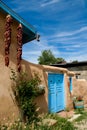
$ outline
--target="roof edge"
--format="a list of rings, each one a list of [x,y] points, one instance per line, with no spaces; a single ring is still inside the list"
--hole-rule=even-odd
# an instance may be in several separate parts
[[[30,24],[26,22],[23,18],[20,17],[22,16],[20,16],[7,6],[4,2],[0,1],[0,8],[6,12],[7,13],[11,15],[14,19],[20,23],[25,27],[29,29],[31,31],[36,34],[37,32],[35,28]]]

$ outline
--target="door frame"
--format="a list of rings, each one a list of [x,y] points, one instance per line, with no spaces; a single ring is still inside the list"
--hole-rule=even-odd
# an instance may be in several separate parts
[[[63,74],[63,84],[62,82],[63,88],[63,110],[64,110],[66,106],[65,103],[66,98],[65,95],[65,83],[64,85],[65,81],[65,78],[64,73],[60,73],[48,72],[48,78],[50,74],[56,75],[59,74]],[[49,86],[48,87],[48,111],[50,111],[49,106],[50,106],[49,103],[50,105],[49,98]],[[48,80],[48,86],[49,84],[49,82]],[[57,112],[59,112],[58,110]],[[62,111],[62,110],[61,109],[61,111]],[[55,113],[56,113],[56,112],[55,111]]]

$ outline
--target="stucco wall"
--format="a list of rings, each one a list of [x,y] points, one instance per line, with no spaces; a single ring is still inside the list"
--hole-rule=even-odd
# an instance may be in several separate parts
[[[24,60],[22,62],[22,67],[24,71],[28,74],[30,80],[30,78],[35,74],[33,73],[37,73],[39,76],[41,80],[41,85],[42,83],[45,88],[45,94],[43,96],[39,96],[36,100],[38,107],[40,107],[40,112],[47,112],[47,102],[48,104],[47,96],[45,95],[49,94],[46,92],[48,92],[47,83],[47,73],[46,73],[43,71],[43,67],[41,66],[30,63]]]
[[[10,59],[9,67],[7,67],[5,66],[4,51],[5,53],[4,48],[5,48],[4,39],[5,23],[5,17],[6,17],[4,13],[3,15],[0,11],[0,121],[8,120],[7,119],[8,115],[10,120],[11,117],[11,119],[14,118],[14,119],[18,117],[19,115],[18,109],[14,102],[13,103],[12,92],[11,88],[10,73],[10,67],[13,67],[11,68],[16,69],[16,45],[17,47],[16,42],[17,44],[16,37],[16,33],[17,23],[13,22],[12,27],[11,45],[10,48],[9,61]]]
[[[70,86],[69,77],[70,75],[65,74],[65,91],[66,97],[65,95],[66,99],[66,109],[71,110],[69,109],[73,109],[73,105],[72,98],[70,90]],[[73,81],[73,76],[72,79]]]
[[[11,71],[10,67],[11,68],[15,70],[17,69],[17,62],[16,58],[17,52],[17,40],[16,38],[18,22],[17,24],[16,21],[13,20],[12,27],[11,25],[12,30],[11,41],[10,51],[9,58],[9,67],[6,67],[5,64],[4,56],[5,58],[4,51],[5,46],[4,44],[4,40],[5,22],[5,18],[6,16],[0,12],[0,46],[0,121],[3,122],[7,120],[8,120],[8,116],[10,121],[17,119],[20,115],[19,116],[19,111],[17,105],[16,105],[14,96],[11,88],[12,82],[10,79]],[[28,74],[28,78],[31,79],[34,73],[38,73],[39,77],[40,76],[42,84],[45,86],[45,94],[43,96],[39,96],[36,100],[37,104],[40,108],[40,112],[48,112],[48,72],[60,73],[64,73],[65,83],[64,81],[65,93],[65,97],[66,107],[73,106],[69,104],[72,104],[71,100],[70,95],[68,84],[68,76],[69,74],[72,75],[72,72],[71,74],[65,69],[56,67],[46,66],[44,65],[42,66],[30,63],[24,60],[22,62],[22,67],[23,71],[24,71]]]
[[[87,107],[87,81],[84,79],[75,79],[74,77],[73,88],[73,96],[82,96],[83,97],[85,106]]]
[[[79,73],[81,75],[78,75],[78,78],[81,79],[86,79],[87,81],[87,65],[83,66],[71,67],[68,68],[69,70],[75,72],[75,73]]]
[[[64,87],[65,93],[65,97],[64,101],[65,99],[65,104],[66,108],[72,109],[73,107],[72,98],[71,100],[71,95],[69,87],[69,79],[68,81],[69,77],[69,76],[73,76],[72,74],[74,73],[69,73],[68,75],[68,71],[66,69],[55,67],[50,66],[46,66],[42,65],[44,66],[34,64],[32,63],[26,62],[28,61],[23,60],[22,63],[23,70],[27,71],[27,73],[29,73],[32,77],[33,73],[37,73],[40,77],[42,82],[41,85],[42,83],[44,87],[45,85],[45,93],[44,95],[37,98],[36,100],[37,104],[40,108],[40,111],[38,112],[44,112],[42,113],[48,112],[48,72],[59,73],[63,73],[64,75]]]

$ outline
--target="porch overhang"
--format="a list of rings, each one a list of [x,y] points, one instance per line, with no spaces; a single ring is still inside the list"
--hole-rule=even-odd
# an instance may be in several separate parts
[[[11,15],[11,17],[17,21],[17,22],[22,24],[23,28],[23,44],[24,44],[33,40],[37,38],[37,32],[35,28],[30,24],[28,23],[22,18],[12,10],[6,5],[1,1],[0,2],[0,11],[4,12],[3,13]]]

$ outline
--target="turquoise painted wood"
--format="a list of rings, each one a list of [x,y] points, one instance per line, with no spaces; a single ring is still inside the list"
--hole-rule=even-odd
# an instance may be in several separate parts
[[[29,23],[28,23],[22,18],[12,10],[7,6],[4,2],[0,1],[0,11],[2,9],[9,14],[20,23],[24,25],[24,27],[25,27],[32,31],[32,32],[36,34],[36,29]]]
[[[84,101],[76,101],[75,103],[74,101],[74,106],[76,109],[83,108],[84,108]]]
[[[73,88],[72,85],[72,77],[69,77],[70,87],[70,92],[71,92]]]
[[[56,88],[55,79],[55,75],[53,74],[48,74],[48,106],[49,112],[56,112],[56,94],[55,93],[56,89],[55,86]]]
[[[12,10],[4,3],[0,0],[0,13],[1,11],[7,14],[10,14],[11,16],[12,18],[13,16],[13,20],[14,18],[17,22],[18,20],[18,23],[21,23],[23,27],[23,44],[31,41],[35,39],[36,39],[37,33],[36,29],[29,23],[28,23],[22,18]]]
[[[65,104],[64,101],[64,75],[63,74],[59,74],[49,73],[48,76],[48,106],[49,112],[55,113],[60,111],[64,110],[65,105],[63,104]]]

